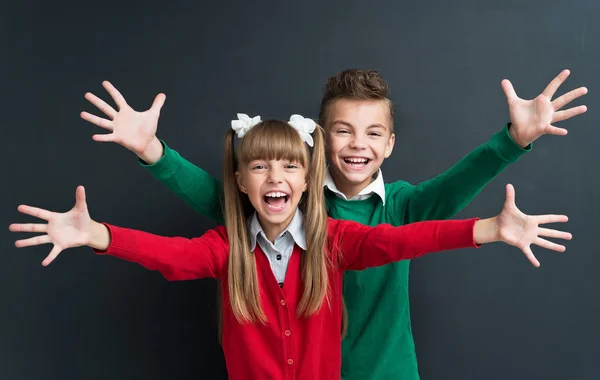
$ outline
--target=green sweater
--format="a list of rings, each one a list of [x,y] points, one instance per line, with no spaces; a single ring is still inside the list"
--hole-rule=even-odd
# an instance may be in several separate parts
[[[410,320],[409,297],[409,261],[404,261],[362,271],[348,271],[344,277],[344,297],[348,311],[348,333],[342,344],[342,379],[349,380],[391,379],[406,380],[419,380],[418,368]],[[332,218],[356,221],[371,226],[386,223],[396,226],[419,221],[451,218],[469,204],[478,193],[496,176],[511,163],[516,162],[521,155],[531,150],[531,146],[523,149],[513,142],[509,134],[507,125],[486,143],[481,145],[445,172],[430,180],[414,185],[401,181],[385,185],[385,207],[379,197],[375,195],[365,200],[347,201],[326,190],[328,210]],[[150,165],[139,162],[177,195],[198,212],[218,222],[223,223],[221,200],[222,185],[219,181],[183,158],[164,143],[164,155],[157,163]]]

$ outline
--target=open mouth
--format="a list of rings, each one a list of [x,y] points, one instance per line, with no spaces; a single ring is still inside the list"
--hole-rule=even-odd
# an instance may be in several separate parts
[[[361,169],[367,166],[368,164],[371,160],[367,158],[361,157],[345,157],[347,158],[343,158],[343,160],[347,166],[348,166],[355,169]]]
[[[269,209],[273,211],[281,211],[286,208],[289,199],[289,195],[283,192],[273,191],[265,194],[263,198]]]

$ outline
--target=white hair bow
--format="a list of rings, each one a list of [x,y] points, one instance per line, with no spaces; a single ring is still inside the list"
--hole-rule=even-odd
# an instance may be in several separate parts
[[[310,134],[314,131],[316,127],[316,123],[312,119],[306,118],[297,114],[293,114],[295,115],[291,115],[290,120],[287,122],[298,131],[304,142],[306,142],[309,146],[313,147],[313,140]]]
[[[248,131],[250,129],[254,126],[261,122],[260,116],[256,116],[251,118],[246,114],[237,113],[238,120],[232,120],[231,123],[232,129],[235,131],[238,138],[242,138]]]
[[[298,131],[303,141],[312,147],[314,143],[311,134],[316,129],[316,124],[313,120],[294,113],[288,122],[288,124]],[[256,116],[251,118],[246,114],[237,113],[238,120],[231,120],[232,129],[235,131],[238,138],[242,138],[254,126],[261,122],[260,116]]]

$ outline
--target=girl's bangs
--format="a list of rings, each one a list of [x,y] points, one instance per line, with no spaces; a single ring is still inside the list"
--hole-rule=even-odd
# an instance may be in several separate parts
[[[291,126],[287,123],[282,121],[272,121],[268,120],[251,128],[240,141],[237,152],[238,154],[238,162],[241,164],[247,164],[252,161],[257,160],[287,160],[300,163],[305,169],[308,164],[308,150],[306,145],[302,140],[298,132]]]

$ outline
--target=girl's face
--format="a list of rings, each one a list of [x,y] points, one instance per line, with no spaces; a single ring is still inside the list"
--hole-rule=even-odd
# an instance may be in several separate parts
[[[306,169],[300,163],[283,159],[279,160],[263,160],[255,159],[244,165],[235,173],[239,189],[248,196],[251,203],[258,214],[260,223],[269,238],[276,236],[286,228],[291,221],[304,192],[307,188],[306,177]]]

